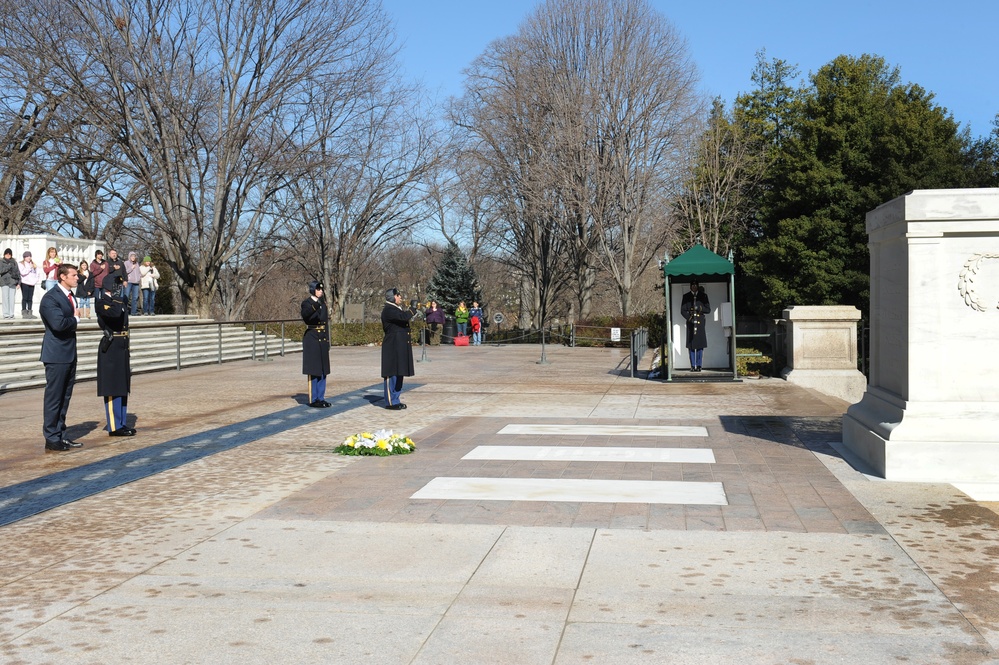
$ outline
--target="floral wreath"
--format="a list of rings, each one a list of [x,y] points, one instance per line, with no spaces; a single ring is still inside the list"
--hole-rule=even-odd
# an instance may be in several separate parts
[[[363,432],[347,437],[342,444],[335,448],[334,452],[344,455],[353,456],[385,456],[401,454],[408,454],[414,451],[416,447],[414,442],[407,436],[400,434],[396,434],[391,430],[380,429],[374,432]]]
[[[974,290],[973,285],[981,263],[982,259],[999,259],[999,253],[982,253],[972,255],[965,263],[960,273],[960,279],[958,285],[959,292],[963,297],[966,304],[975,310],[984,312],[987,308],[977,296]]]

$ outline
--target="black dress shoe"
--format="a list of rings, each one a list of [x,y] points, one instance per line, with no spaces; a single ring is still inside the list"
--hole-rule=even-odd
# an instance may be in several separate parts
[[[67,451],[71,450],[71,446],[64,442],[61,441],[57,442],[46,442],[45,449],[49,451]]]
[[[82,443],[67,439],[62,439],[62,443],[67,445],[73,448],[79,448],[83,446]]]
[[[322,404],[324,408],[328,408],[332,406],[333,405],[329,402],[325,400],[322,400]]]
[[[129,432],[129,436],[133,436],[136,434],[136,430],[134,428],[124,427],[126,428],[121,428]]]
[[[116,437],[129,437],[134,435],[134,431],[127,428],[119,428],[119,429],[109,432],[109,436]]]
[[[324,400],[315,400],[309,404],[310,407],[317,408],[326,408],[332,405]]]
[[[387,405],[385,408],[389,410],[400,410],[406,407],[402,404],[395,404],[393,405]]]

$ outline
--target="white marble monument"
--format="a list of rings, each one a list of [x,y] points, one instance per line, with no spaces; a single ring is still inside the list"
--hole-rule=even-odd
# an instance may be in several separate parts
[[[843,421],[843,444],[888,480],[999,483],[999,189],[967,189],[963,190],[918,190],[893,200],[868,213],[866,223],[871,254],[871,329],[869,386],[861,401],[850,407]]]
[[[786,355],[788,364],[780,375],[787,381],[837,397],[851,403],[859,402],[863,396],[867,383],[866,377],[857,369],[857,323],[861,317],[860,310],[852,306],[795,306],[784,310],[783,315],[788,330]]]

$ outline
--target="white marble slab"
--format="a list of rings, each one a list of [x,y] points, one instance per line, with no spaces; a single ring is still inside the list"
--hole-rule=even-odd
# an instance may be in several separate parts
[[[701,437],[708,437],[707,429],[703,427],[681,426],[640,426],[618,425],[563,425],[541,424],[509,424],[497,433],[502,434],[578,435],[623,436],[659,436],[676,437],[680,436]]]
[[[613,447],[530,446],[478,446],[461,458],[471,460],[514,460],[537,461],[627,462],[676,463],[698,463],[711,464],[715,462],[712,449]]]
[[[954,487],[978,502],[999,502],[999,483],[954,483]]]
[[[706,482],[576,479],[453,477],[437,477],[412,495],[412,499],[477,500],[624,503],[728,505],[722,483]]]

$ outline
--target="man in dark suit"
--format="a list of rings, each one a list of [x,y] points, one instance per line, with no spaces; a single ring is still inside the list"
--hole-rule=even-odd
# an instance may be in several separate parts
[[[415,370],[410,335],[410,322],[416,311],[415,304],[408,309],[403,308],[402,303],[403,298],[396,288],[386,290],[385,303],[381,316],[384,334],[381,352],[381,375],[384,380],[384,390],[387,409],[394,410],[406,409],[406,405],[400,402],[400,397],[404,377],[415,375]]]
[[[66,451],[83,445],[65,438],[66,418],[75,381],[77,361],[77,347],[76,332],[79,321],[79,314],[73,294],[78,284],[78,270],[72,265],[64,263],[59,265],[56,273],[57,287],[46,291],[40,303],[39,313],[45,328],[40,357],[45,367],[46,381],[43,405],[43,432],[46,450]]]
[[[330,373],[330,346],[328,325],[329,321],[328,309],[324,297],[323,284],[317,281],[309,282],[310,297],[301,302],[301,316],[307,328],[303,336],[303,373],[309,377],[310,388],[309,393],[309,406],[317,408],[327,408],[332,405],[325,398],[327,377]]]

